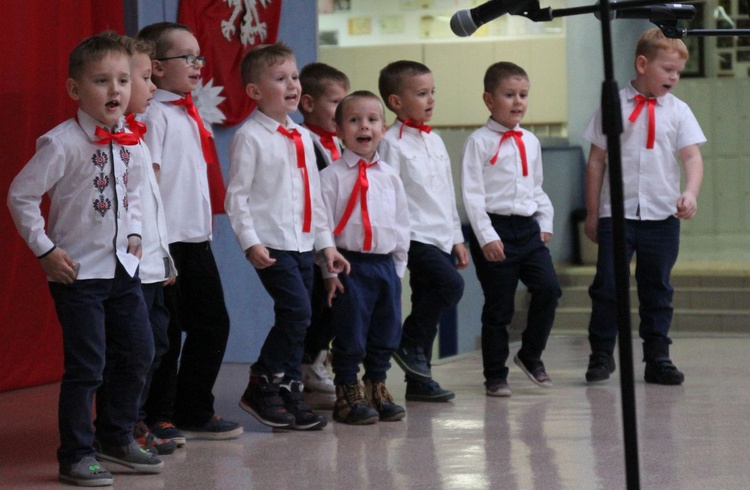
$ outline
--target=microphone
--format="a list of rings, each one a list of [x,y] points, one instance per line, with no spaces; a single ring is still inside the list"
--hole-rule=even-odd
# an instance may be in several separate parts
[[[505,14],[522,14],[531,10],[539,10],[538,4],[538,0],[491,0],[472,9],[462,10],[455,13],[450,20],[450,27],[454,34],[461,37],[469,37],[481,26]]]
[[[695,14],[695,6],[686,4],[660,4],[658,5],[619,9],[610,11],[610,20],[615,19],[645,19],[657,25],[669,22],[675,22],[680,19],[690,20],[694,18]],[[601,20],[601,16],[599,10],[594,12],[596,18]],[[610,1],[610,6],[616,6],[616,1]]]

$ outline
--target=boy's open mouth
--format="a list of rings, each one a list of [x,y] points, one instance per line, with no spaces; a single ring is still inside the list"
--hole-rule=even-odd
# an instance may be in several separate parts
[[[120,106],[120,105],[119,101],[110,101],[106,103],[106,106],[110,108],[115,108]]]
[[[373,140],[371,136],[361,136],[356,138],[358,142],[363,143],[368,143]]]

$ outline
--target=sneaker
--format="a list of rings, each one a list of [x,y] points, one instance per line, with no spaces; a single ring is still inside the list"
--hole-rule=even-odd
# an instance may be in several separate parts
[[[605,352],[593,352],[589,358],[589,363],[586,374],[586,381],[590,383],[599,382],[607,380],[616,368],[614,356]]]
[[[493,397],[509,397],[513,394],[506,380],[497,380],[489,383],[486,387],[486,395]]]
[[[338,422],[354,425],[360,425],[373,424],[377,422],[379,418],[379,414],[375,409],[371,407],[365,396],[363,388],[361,383],[358,382],[354,384],[341,384],[336,386],[337,392],[337,398],[333,413],[333,419]]]
[[[224,440],[233,439],[239,437],[244,431],[243,427],[236,422],[223,419],[221,416],[214,414],[203,426],[182,426],[181,428],[187,438],[197,439],[218,440]]]
[[[101,461],[107,461],[130,468],[142,473],[160,473],[164,467],[164,463],[158,456],[154,455],[140,447],[137,442],[133,441],[128,445],[124,446],[107,446],[100,443],[94,443],[97,450],[97,459]]]
[[[317,392],[331,394],[336,394],[335,386],[326,365],[328,351],[322,349],[312,363],[304,363],[301,365],[302,373],[302,380],[305,390],[309,392]]]
[[[405,409],[395,403],[393,398],[386,386],[384,381],[376,382],[372,382],[366,379],[365,384],[365,396],[368,402],[378,413],[380,421],[397,421],[403,419],[406,415]]]
[[[112,474],[102,467],[98,461],[93,456],[87,456],[76,463],[69,465],[61,465],[59,468],[59,473],[58,477],[59,481],[73,485],[90,487],[109,486],[113,485],[114,479]]]
[[[270,382],[267,376],[263,375],[251,375],[249,383],[240,401],[240,407],[247,412],[254,416],[257,420],[263,424],[271,427],[282,428],[290,427],[295,423],[295,418],[292,414],[288,413],[284,405],[284,401],[279,394],[279,389],[282,377],[276,376]]]
[[[402,345],[393,353],[393,357],[397,364],[410,376],[423,381],[428,381],[433,377],[425,355],[424,350],[420,347],[406,347]]]
[[[518,354],[514,357],[514,363],[519,366],[531,381],[540,386],[546,388],[552,388],[552,383],[550,378],[546,373],[544,365],[541,360],[527,361],[522,360]]]
[[[133,437],[142,449],[147,450],[153,454],[164,455],[171,454],[177,449],[177,443],[172,440],[164,440],[157,437],[151,432],[146,424],[142,421],[138,421],[134,426],[133,431]]]
[[[406,383],[406,387],[405,400],[410,401],[439,402],[445,402],[456,397],[453,391],[442,389],[438,383],[434,380],[424,381],[420,381],[407,378]]]
[[[667,385],[681,385],[684,381],[684,374],[676,368],[676,367],[669,358],[646,362],[644,379],[648,383]]]
[[[327,420],[325,416],[314,413],[304,400],[304,385],[299,381],[290,381],[289,383],[280,385],[279,394],[283,400],[286,411],[294,417],[294,421],[290,427],[297,430],[314,430],[321,429],[327,425]]]
[[[186,443],[186,439],[183,433],[170,422],[166,421],[158,421],[149,427],[150,432],[153,433],[156,438],[166,441],[174,441],[177,447],[184,447]]]

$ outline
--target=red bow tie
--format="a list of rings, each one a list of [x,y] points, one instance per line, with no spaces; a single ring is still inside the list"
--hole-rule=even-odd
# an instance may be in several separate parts
[[[129,146],[136,145],[139,139],[137,135],[132,133],[126,133],[122,132],[116,133],[112,133],[105,129],[97,125],[95,132],[95,136],[99,139],[94,143],[104,145],[114,142],[124,146]]]
[[[137,136],[139,140],[143,139],[143,135],[147,132],[147,127],[145,123],[136,120],[135,114],[131,113],[125,117],[127,127],[129,128],[131,132]]]
[[[655,140],[655,105],[658,99],[654,98],[647,98],[639,94],[634,97],[637,104],[630,116],[628,120],[632,123],[635,122],[643,108],[648,103],[648,131],[646,149],[653,149]]]
[[[171,101],[171,104],[185,107],[188,114],[197,124],[200,136],[201,146],[204,158],[207,164],[207,175],[209,187],[209,192],[211,200],[212,213],[217,214],[224,213],[224,201],[226,191],[221,173],[218,156],[213,138],[211,134],[205,127],[196,106],[194,105],[191,94],[187,93],[183,99]]]
[[[320,137],[320,141],[323,147],[330,152],[333,161],[340,159],[340,151],[334,139],[337,136],[335,132],[331,132],[317,126],[305,122],[305,126],[313,133]]]
[[[496,152],[490,161],[491,166],[495,164],[498,158],[500,147],[506,139],[513,138],[517,146],[521,156],[522,168],[522,176],[528,176],[528,167],[525,146],[522,137],[523,132],[511,130],[503,133]]]
[[[421,132],[430,133],[432,129],[432,127],[428,125],[422,123],[418,123],[410,119],[409,120],[403,121],[400,130],[399,135],[399,139],[401,138],[403,131],[403,127],[406,126],[417,129]]]
[[[306,233],[310,232],[311,228],[311,216],[312,212],[311,205],[311,199],[309,177],[307,171],[304,148],[300,133],[296,129],[288,130],[279,124],[277,131],[288,138],[292,140],[295,146],[297,163],[297,167],[301,170],[304,183],[305,197],[305,201],[303,225],[302,231]]]
[[[364,230],[364,236],[363,251],[370,251],[372,248],[372,229],[367,204],[367,192],[369,185],[366,170],[379,162],[368,163],[361,158],[358,163],[359,167],[359,174],[352,191],[343,215],[334,232],[334,236],[342,233],[352,213],[358,199],[359,198],[363,224]]]

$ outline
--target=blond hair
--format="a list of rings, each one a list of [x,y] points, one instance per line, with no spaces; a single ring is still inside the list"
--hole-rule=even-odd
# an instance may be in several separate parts
[[[262,72],[264,70],[274,65],[282,63],[288,59],[294,60],[295,56],[291,48],[282,42],[276,42],[278,43],[261,45],[254,47],[245,54],[241,62],[241,70],[242,82],[245,86],[250,83],[256,83]]]
[[[643,56],[648,60],[654,60],[660,51],[672,51],[677,53],[682,60],[687,60],[689,56],[688,50],[684,42],[680,39],[667,38],[659,28],[655,28],[645,31],[640,37],[636,46],[636,60],[639,56]]]

